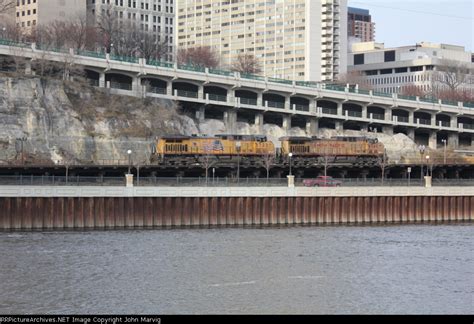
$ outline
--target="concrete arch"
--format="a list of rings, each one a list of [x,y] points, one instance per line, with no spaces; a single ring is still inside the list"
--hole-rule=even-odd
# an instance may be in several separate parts
[[[183,84],[181,83],[189,84],[193,85],[199,88],[199,87],[203,86],[203,84],[202,82],[186,79],[176,79],[172,81],[174,86],[175,83]]]
[[[172,86],[173,90],[193,92],[198,93],[199,89],[199,85],[196,84],[192,82],[176,81],[172,83]]]
[[[461,124],[474,126],[474,119],[468,117],[460,116],[462,117],[458,117],[458,123]]]
[[[368,106],[367,110],[368,112],[369,113],[384,114],[386,110],[387,109],[377,106]]]
[[[393,109],[392,112],[392,116],[397,118],[398,121],[403,122],[409,122],[409,118],[410,112],[406,110],[402,109]]]
[[[317,106],[319,107],[333,109],[337,109],[338,105],[338,103],[334,101],[326,100],[318,100],[317,102]]]
[[[285,108],[285,104],[286,98],[282,95],[274,93],[264,93],[263,96],[263,100],[264,104],[266,103],[269,107],[278,108]]]
[[[103,72],[107,75],[108,74],[116,75],[120,75],[125,76],[132,79],[136,77],[137,77],[137,73],[125,71],[119,70],[111,70]]]
[[[150,77],[147,76],[145,77],[140,78],[140,84],[143,86],[149,85],[150,87],[166,89],[168,84],[168,81],[161,79],[162,78]]]
[[[357,104],[351,103],[344,103],[343,106],[343,114],[346,114],[353,117],[362,117],[362,106]]]
[[[255,99],[255,101],[258,97],[258,93],[257,92],[244,89],[240,89],[235,91],[235,96],[240,98]]]
[[[110,87],[113,88],[125,90],[132,90],[133,78],[134,77],[128,76],[130,75],[119,73],[106,73],[105,75],[105,79],[106,83],[110,83]]]
[[[84,69],[85,75],[86,73],[86,78],[90,80],[94,80],[99,81],[100,79],[100,74],[102,74],[94,69]]]
[[[259,94],[257,92],[244,89],[240,89],[235,91],[235,97],[239,99],[242,104],[255,105],[256,107],[258,100],[258,96]]]
[[[449,115],[443,114],[439,114],[437,115],[436,116],[436,125],[440,125],[441,123],[441,126],[449,127],[451,123],[451,118]]]
[[[407,128],[398,126],[395,126],[393,130],[393,133],[396,134],[403,134],[408,136],[409,132],[409,130]]]
[[[309,111],[310,105],[310,100],[304,97],[300,96],[294,96],[290,98],[290,105],[291,109],[295,109],[299,111]]]
[[[205,86],[204,87],[204,93],[207,94],[213,94],[223,96],[227,96],[228,90],[228,89],[223,87],[211,85],[207,85]]]
[[[424,112],[418,111],[414,113],[414,120],[415,122],[419,122],[421,124],[431,124],[431,114]]]

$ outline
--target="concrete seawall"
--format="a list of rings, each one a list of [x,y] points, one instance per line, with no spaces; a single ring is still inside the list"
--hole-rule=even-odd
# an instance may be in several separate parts
[[[282,187],[268,188],[185,188],[163,187],[146,188],[100,187],[28,187],[0,186],[0,230],[59,229],[100,229],[180,227],[199,226],[267,225],[290,224],[377,224],[396,223],[474,221],[474,187],[456,188],[441,187],[433,188],[414,188],[398,187],[376,188],[286,188]]]

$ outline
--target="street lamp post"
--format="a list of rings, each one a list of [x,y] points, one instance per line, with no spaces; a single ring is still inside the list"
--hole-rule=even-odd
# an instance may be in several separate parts
[[[292,176],[292,159],[293,153],[290,152],[288,155],[289,157],[289,175]]]
[[[429,170],[430,162],[430,157],[428,154],[426,157],[426,170],[427,168],[426,176],[428,176],[429,178],[430,174],[430,168]]]
[[[132,150],[128,150],[127,152],[128,156],[128,174],[131,174],[131,158]]]
[[[421,166],[421,179],[423,182],[424,171],[423,158],[424,152],[425,154],[426,146],[424,145],[420,145],[418,148],[420,152]]]
[[[445,139],[443,139],[441,140],[444,145],[444,165],[448,164],[447,163],[446,150],[447,152],[447,140]]]
[[[238,157],[237,170],[237,181],[239,184],[240,180],[240,157],[241,147],[241,143],[242,142],[238,141],[236,143],[236,149]]]

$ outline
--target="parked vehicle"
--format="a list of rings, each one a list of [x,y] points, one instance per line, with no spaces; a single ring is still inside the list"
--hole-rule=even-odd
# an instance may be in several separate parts
[[[337,180],[332,177],[328,176],[318,176],[317,178],[313,179],[305,179],[303,180],[303,184],[307,187],[340,187],[343,183],[339,180]]]

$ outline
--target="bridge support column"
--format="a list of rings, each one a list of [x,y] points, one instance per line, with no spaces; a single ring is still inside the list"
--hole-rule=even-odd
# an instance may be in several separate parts
[[[343,103],[341,102],[340,101],[337,105],[337,114],[338,116],[342,116],[344,115],[343,112]]]
[[[393,126],[383,126],[382,131],[384,134],[391,135],[391,137],[394,133],[394,129]]]
[[[414,143],[415,141],[415,129],[408,129],[408,135],[407,135]]]
[[[263,131],[264,117],[262,113],[257,113],[255,116],[255,121],[254,123],[257,127],[258,133],[262,133]]]
[[[205,118],[205,107],[201,107],[197,110],[196,111],[196,119],[199,121],[203,121]]]
[[[264,105],[263,100],[263,93],[258,93],[257,102],[257,106],[262,106]]]
[[[173,95],[172,86],[172,82],[168,81],[166,85],[166,93],[168,96],[172,96]]]
[[[432,126],[436,126],[436,114],[432,114],[431,117],[431,124]]]
[[[283,118],[283,124],[282,128],[286,131],[288,131],[291,127],[291,116],[287,115],[284,115]]]
[[[415,120],[414,119],[414,113],[415,112],[411,111],[409,113],[409,122],[410,124],[414,124]]]
[[[140,79],[137,77],[133,77],[132,80],[132,91],[135,95],[136,96],[141,96],[141,90],[140,83],[139,85]]]
[[[392,110],[390,109],[385,109],[385,120],[388,121],[393,121]]]
[[[288,110],[293,109],[293,107],[291,107],[291,101],[289,96],[287,97],[285,97],[285,109]]]
[[[309,118],[306,122],[306,134],[309,136],[316,136],[318,133],[318,120],[315,118]]]
[[[99,87],[104,88],[106,87],[106,82],[105,73],[100,73],[99,78]]]
[[[437,149],[437,132],[435,131],[431,131],[429,135],[429,148],[432,149]]]
[[[26,60],[25,63],[25,74],[27,75],[31,75],[32,73],[32,71],[31,60]]]
[[[336,121],[335,124],[335,130],[338,131],[343,131],[343,122],[341,121]]]
[[[227,130],[231,133],[236,133],[237,113],[235,110],[228,110],[224,112],[224,123]]]
[[[450,124],[452,125],[449,125],[453,128],[457,128],[458,126],[458,117],[456,116],[452,116],[451,118],[451,122]]]
[[[234,89],[230,89],[228,94],[227,96],[227,100],[229,103],[233,103],[236,105],[233,107],[237,106],[236,95],[235,96],[235,91]]]
[[[452,133],[448,135],[448,146],[451,148],[455,149],[459,147],[459,137],[458,133]]]
[[[198,89],[198,99],[206,99],[204,95],[204,86],[200,85]]]
[[[362,108],[362,118],[369,118],[368,113],[368,107],[367,105],[363,105]]]

